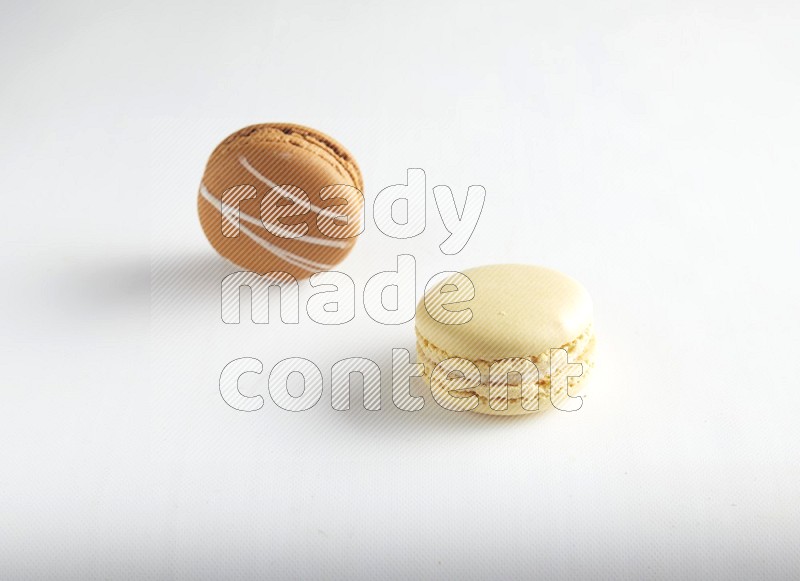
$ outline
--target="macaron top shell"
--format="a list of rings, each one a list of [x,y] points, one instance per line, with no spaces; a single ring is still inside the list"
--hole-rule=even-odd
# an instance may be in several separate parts
[[[231,134],[217,146],[212,154],[208,166],[213,167],[215,162],[228,156],[237,158],[242,155],[248,155],[262,167],[268,167],[272,172],[270,178],[274,181],[302,187],[345,183],[363,190],[363,180],[359,169],[353,157],[343,145],[328,135],[309,127],[288,123],[270,123],[247,126]],[[244,171],[240,177],[252,179],[253,176]],[[226,172],[225,179],[230,183],[233,176]],[[301,153],[312,154],[295,159],[296,155]],[[319,192],[309,188],[309,196]],[[311,168],[304,167],[311,162]],[[305,170],[298,174],[298,169]]]
[[[425,339],[451,355],[472,360],[493,360],[510,357],[534,357],[568,344],[585,332],[592,322],[592,301],[586,289],[575,280],[557,271],[545,267],[515,264],[479,266],[462,272],[474,284],[474,298],[468,301],[463,288],[456,290],[452,285],[458,286],[459,275],[451,275],[430,289],[427,300],[446,304],[458,301],[466,301],[444,308],[455,311],[470,308],[472,319],[462,324],[445,324],[434,319],[428,311],[425,299],[421,300],[416,311],[417,332]]]

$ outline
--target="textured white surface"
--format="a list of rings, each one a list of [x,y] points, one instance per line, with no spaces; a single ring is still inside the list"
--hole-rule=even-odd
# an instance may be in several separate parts
[[[193,3],[18,3],[4,8],[0,26],[0,173],[4,181],[0,356],[4,367],[0,404],[0,578],[126,578],[318,577],[522,578],[538,572],[550,578],[797,578],[800,573],[797,353],[798,209],[800,5],[795,2],[582,2],[401,4],[271,3],[253,1],[203,7]],[[387,388],[393,347],[414,348],[413,322],[389,328],[366,316],[360,292],[372,274],[395,267],[397,254],[415,255],[417,298],[435,273],[495,262],[538,263],[564,271],[585,285],[594,300],[599,359],[581,411],[512,421],[438,411],[429,397],[421,413],[395,410]],[[226,325],[220,319],[220,282],[233,269],[215,257],[197,222],[196,192],[207,157],[219,140],[237,128],[258,121],[292,121],[316,127],[340,139],[356,156],[365,174],[368,222],[358,246],[341,267],[356,282],[356,318],[343,326],[318,326],[304,312],[309,286],[301,286],[300,324]],[[235,412],[221,398],[217,382],[224,364],[243,356],[259,358],[267,371],[284,357],[303,356],[321,367],[325,384],[321,402],[305,413],[288,413],[271,403],[265,376],[243,379],[242,392],[265,396],[262,410]],[[374,196],[418,167],[427,171],[428,219],[424,235],[405,241],[387,239],[370,218]],[[430,191],[447,183],[460,200],[473,183],[486,187],[486,204],[475,232],[463,252],[447,257],[437,248],[447,236]],[[384,374],[383,410],[368,413],[355,393],[348,412],[330,408],[330,368],[351,355],[374,359]]]

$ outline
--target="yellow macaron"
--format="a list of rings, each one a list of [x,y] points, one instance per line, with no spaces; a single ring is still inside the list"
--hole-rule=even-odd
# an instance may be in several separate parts
[[[560,409],[575,409],[577,401],[568,401],[584,384],[588,371],[594,364],[593,306],[588,291],[575,280],[557,271],[539,266],[509,264],[483,266],[451,274],[427,290],[416,311],[417,353],[436,401],[448,409],[503,415],[514,415],[539,411],[554,406]]]

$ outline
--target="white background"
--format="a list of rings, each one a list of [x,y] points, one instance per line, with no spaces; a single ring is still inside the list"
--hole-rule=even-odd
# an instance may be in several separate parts
[[[0,25],[0,173],[3,183],[0,445],[0,578],[530,578],[796,578],[800,573],[797,348],[800,38],[800,5],[793,1],[731,2],[339,3],[263,2],[3,3]],[[208,155],[222,138],[243,125],[268,121],[300,122],[334,135],[354,153],[364,172],[369,219],[355,250],[341,266],[361,289],[370,275],[393,267],[400,252],[416,256],[418,292],[433,273],[500,261],[554,266],[580,280],[594,297],[601,356],[581,411],[510,420],[443,412],[431,401],[417,414],[396,411],[387,390],[391,347],[414,348],[413,323],[390,328],[371,322],[358,298],[356,320],[341,327],[320,327],[301,313],[300,325],[224,325],[219,318],[219,282],[233,267],[217,256],[203,236],[196,215],[196,191]],[[425,168],[429,187],[447,183],[461,200],[472,183],[487,188],[486,208],[470,244],[453,258],[437,250],[446,234],[430,197],[427,229],[420,238],[398,242],[381,235],[371,218],[371,202],[382,187],[403,182],[407,167]],[[243,355],[261,359],[267,371],[283,357],[305,356],[324,370],[325,394],[307,413],[284,412],[269,400],[265,376],[242,382],[242,391],[267,397],[259,412],[239,413],[222,402],[216,381],[224,364]],[[336,412],[330,408],[329,366],[349,356],[371,357],[384,369],[383,409]]]

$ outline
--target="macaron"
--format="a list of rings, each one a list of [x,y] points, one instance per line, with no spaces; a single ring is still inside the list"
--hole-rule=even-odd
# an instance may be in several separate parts
[[[569,276],[545,267],[516,264],[482,266],[451,274],[429,288],[416,310],[417,355],[425,370],[434,398],[445,407],[458,411],[466,409],[480,413],[498,415],[515,415],[542,411],[554,406],[563,409],[576,406],[566,399],[581,390],[594,363],[595,342],[592,301],[585,288]],[[554,390],[551,402],[551,384]]]
[[[299,125],[283,123],[268,123],[248,126],[230,135],[215,148],[207,163],[198,194],[198,212],[203,231],[214,248],[223,256],[244,269],[262,274],[273,272],[286,272],[299,279],[306,278],[317,272],[331,270],[348,255],[363,227],[364,198],[362,177],[354,157],[337,141],[320,131]]]

